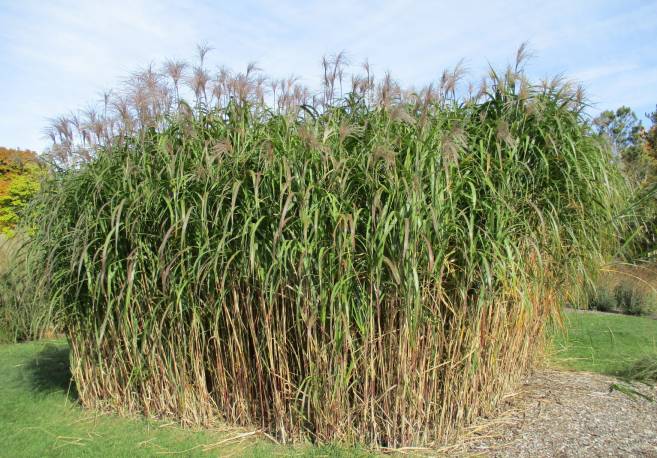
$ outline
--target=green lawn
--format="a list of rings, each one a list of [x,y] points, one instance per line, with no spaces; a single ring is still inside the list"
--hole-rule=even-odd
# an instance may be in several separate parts
[[[65,342],[37,342],[0,346],[0,457],[80,457],[87,456],[110,457],[165,456],[270,456],[274,455],[317,456],[365,456],[365,452],[359,450],[309,446],[292,448],[276,445],[267,440],[253,438],[235,439],[242,431],[192,431],[161,422],[99,414],[83,410],[76,404],[75,394],[69,392],[68,349]]]
[[[5,345],[0,345],[0,428],[2,440],[0,457],[83,456],[122,457],[167,455],[190,456],[270,456],[274,455],[317,456],[366,456],[366,451],[352,448],[302,446],[293,448],[275,445],[269,441],[252,437],[238,439],[241,430],[189,430],[162,422],[100,414],[82,410],[76,402],[74,391],[69,390],[68,350],[65,342],[55,341]],[[565,369],[591,371],[609,374],[625,374],[640,360],[657,360],[657,320],[619,315],[572,311],[565,314],[567,333],[556,333],[553,363]]]
[[[567,311],[565,315],[566,332],[556,332],[554,342],[555,352],[553,358],[556,365],[566,369],[596,372],[611,375],[629,375],[640,361],[652,361],[657,365],[657,320],[648,318],[606,313]]]

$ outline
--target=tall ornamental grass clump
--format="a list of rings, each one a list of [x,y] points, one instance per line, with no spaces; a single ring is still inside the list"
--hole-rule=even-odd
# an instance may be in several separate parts
[[[43,275],[43,252],[27,250],[25,244],[27,236],[21,233],[8,237],[0,232],[0,343],[11,343],[55,337],[59,332],[57,325],[57,319],[53,310],[49,295],[44,293],[40,288],[38,277]]]
[[[393,447],[436,443],[447,439],[480,414],[488,414],[541,353],[546,323],[558,318],[560,305],[614,245],[614,216],[621,201],[622,183],[608,152],[586,127],[578,92],[557,81],[532,86],[521,73],[510,70],[502,77],[492,73],[477,95],[458,99],[453,88],[455,73],[444,79],[438,91],[395,92],[389,79],[377,86],[367,78],[355,81],[353,92],[314,103],[271,107],[245,97],[231,96],[222,104],[206,104],[202,94],[195,110],[181,102],[166,117],[96,148],[93,159],[58,176],[40,194],[38,230],[31,242],[44,253],[44,283],[62,316],[71,347],[72,370],[83,405],[179,419],[185,423],[208,424],[217,419],[261,428],[282,442],[301,440],[358,442]]]

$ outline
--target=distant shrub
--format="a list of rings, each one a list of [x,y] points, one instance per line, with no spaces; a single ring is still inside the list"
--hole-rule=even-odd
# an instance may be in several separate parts
[[[13,343],[13,340],[10,335],[8,331],[2,327],[2,324],[0,324],[0,344],[5,343]]]
[[[620,282],[614,289],[614,295],[619,310],[628,315],[646,315],[646,304],[642,293],[631,285],[625,282]]]
[[[21,249],[23,242],[21,237],[8,238],[0,234],[0,341],[9,342],[14,342],[37,339],[51,335],[55,332],[54,320],[50,312],[49,304],[41,295],[34,277],[38,275],[34,270],[34,266],[27,252]]]
[[[592,287],[585,293],[588,308],[602,312],[615,312],[630,315],[650,315],[657,312],[657,271],[652,263],[635,264],[615,263],[606,267]]]
[[[590,309],[595,310],[602,312],[610,312],[616,310],[616,298],[609,289],[603,287],[599,287],[592,290],[589,306]]]

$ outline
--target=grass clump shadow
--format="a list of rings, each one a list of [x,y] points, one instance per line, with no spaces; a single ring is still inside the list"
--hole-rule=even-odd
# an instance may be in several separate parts
[[[28,362],[25,368],[25,374],[30,384],[30,388],[35,392],[39,393],[48,394],[60,391],[65,392],[70,400],[77,400],[78,398],[76,387],[71,374],[69,356],[70,351],[68,346],[47,343],[37,355]]]

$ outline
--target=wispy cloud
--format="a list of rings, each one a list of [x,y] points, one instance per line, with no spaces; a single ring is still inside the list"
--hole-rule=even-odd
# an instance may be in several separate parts
[[[601,65],[578,70],[571,74],[571,78],[578,81],[590,82],[613,76],[623,75],[640,69],[638,64],[624,63],[620,64],[613,64]]]
[[[528,70],[537,77],[563,73],[584,83],[595,107],[604,108],[627,103],[640,113],[653,109],[657,99],[657,58],[653,48],[657,37],[657,3],[634,0],[623,2],[586,0],[578,1],[527,2],[520,0],[497,2],[463,0],[451,3],[409,0],[304,2],[265,0],[248,0],[243,2],[128,0],[105,1],[65,0],[46,2],[0,0],[0,81],[3,103],[0,107],[0,144],[41,149],[46,145],[40,134],[47,118],[88,104],[102,91],[114,86],[134,68],[169,57],[190,58],[198,42],[209,42],[215,49],[210,55],[210,62],[241,70],[253,59],[267,72],[277,76],[298,75],[308,84],[317,84],[320,75],[319,62],[322,55],[345,50],[355,65],[368,58],[377,74],[389,70],[404,83],[418,85],[437,79],[443,68],[452,67],[462,56],[475,78],[491,64],[498,66],[510,61],[519,43],[528,40],[537,55]]]

